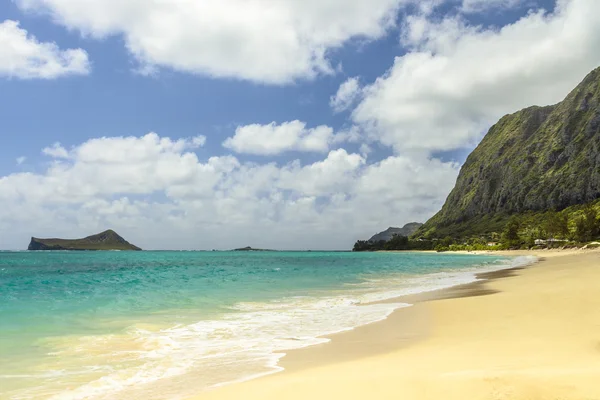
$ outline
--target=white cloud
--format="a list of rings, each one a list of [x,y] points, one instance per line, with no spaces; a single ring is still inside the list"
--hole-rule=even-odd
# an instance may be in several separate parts
[[[359,149],[362,155],[366,157],[367,156],[372,152],[372,149],[368,144],[364,143],[360,145],[360,149]]]
[[[561,0],[552,15],[541,11],[530,13],[517,22],[497,30],[471,26],[459,18],[448,18],[435,23],[424,17],[414,16],[407,20],[402,41],[411,49],[406,55],[396,58],[393,67],[384,75],[363,90],[364,99],[353,112],[353,120],[371,134],[373,138],[400,151],[410,149],[427,151],[446,150],[473,145],[485,129],[503,115],[533,105],[546,105],[558,102],[583,79],[585,75],[600,64],[600,2],[593,0]]]
[[[458,165],[431,158],[432,152],[473,145],[485,129],[502,115],[530,105],[556,103],[600,62],[600,3],[590,0],[561,0],[553,14],[536,11],[501,29],[472,26],[460,16],[438,20],[430,13],[439,0],[420,4],[422,14],[406,19],[401,38],[409,53],[396,59],[389,72],[363,89],[355,81],[332,98],[332,106],[348,107],[360,95],[349,129],[338,132],[327,126],[310,128],[302,121],[241,126],[222,145],[240,154],[274,155],[290,151],[321,153],[323,158],[315,162],[263,163],[243,162],[231,155],[199,159],[194,149],[205,144],[206,137],[175,140],[153,133],[140,137],[109,137],[94,139],[67,149],[58,143],[42,151],[53,159],[42,173],[15,173],[0,178],[0,242],[23,248],[31,235],[80,236],[111,227],[139,245],[157,248],[228,248],[244,246],[287,248],[349,248],[355,239],[366,238],[381,228],[414,220],[423,221],[438,210],[457,177]],[[354,15],[359,1],[344,2],[330,1],[276,2],[268,15],[254,16],[248,7],[265,3],[228,0],[218,3],[182,1],[164,9],[164,18],[156,18],[161,4],[133,1],[20,0],[21,6],[46,6],[62,24],[98,38],[122,33],[130,50],[146,69],[167,66],[186,71],[279,84],[331,71],[326,51],[358,35],[376,38],[391,21],[387,15],[397,2],[375,2],[375,11],[364,9],[365,16]],[[367,161],[374,140],[396,149],[395,155],[371,164]],[[217,45],[237,38],[227,21],[239,24],[239,46]],[[196,12],[204,7],[215,25],[202,26]],[[343,142],[357,143],[359,154],[333,147]],[[341,27],[342,21],[377,21],[372,25]],[[286,10],[294,10],[298,18],[288,22]],[[274,23],[261,26],[255,20]]]
[[[25,162],[27,158],[23,156],[19,157],[16,160],[17,165],[21,165]]]
[[[42,151],[42,153],[53,158],[65,158],[63,159],[69,158],[69,153],[60,143],[56,142],[52,146],[44,148]]]
[[[157,134],[152,132],[142,137],[104,137],[97,139],[91,139],[72,151],[77,160],[88,163],[111,164],[121,163],[142,162],[153,160],[160,155],[178,154],[187,149],[193,149],[202,146],[205,142],[206,138],[202,136],[186,139],[172,140],[169,138],[162,138]]]
[[[343,129],[337,132],[334,136],[332,140],[332,144],[338,144],[346,142],[353,143],[357,143],[364,142],[367,138],[364,132],[362,132],[360,127],[356,125],[351,126]]]
[[[11,20],[6,20],[0,24],[0,77],[24,79],[51,79],[69,75],[86,75],[91,71],[87,53],[81,49],[72,49],[62,50],[54,43],[40,42],[19,26],[19,22]]]
[[[415,219],[424,220],[440,207],[458,172],[457,165],[424,158],[392,157],[374,164],[367,164],[363,156],[340,149],[329,152],[322,160],[307,164],[295,161],[283,165],[243,163],[232,156],[213,157],[201,161],[193,151],[193,139],[174,140],[151,133],[141,137],[114,137],[93,139],[67,150],[59,145],[50,148],[62,148],[61,155],[41,173],[15,173],[0,178],[0,242],[4,247],[24,248],[30,236],[81,236],[112,227],[136,244],[151,248],[230,248],[248,245],[259,247],[333,249],[350,247],[356,239],[369,237],[373,232],[393,224],[401,224]]]
[[[296,120],[277,125],[275,122],[265,125],[256,124],[241,126],[237,128],[234,136],[226,139],[222,145],[238,153],[242,153],[260,155],[274,155],[289,151],[314,152],[327,152],[335,137],[333,129],[327,126],[320,126],[310,129],[306,129],[306,123]]]
[[[206,144],[206,140],[207,140],[206,136],[200,135],[191,139],[192,147],[196,148],[201,147],[202,147]]]
[[[26,11],[37,12],[44,10],[52,14],[53,19],[65,26],[96,38],[102,38],[112,35],[123,35],[127,48],[142,65],[141,71],[154,71],[153,66],[169,67],[176,70],[219,77],[228,77],[277,84],[334,72],[327,55],[330,50],[341,46],[353,38],[374,39],[381,37],[394,25],[398,6],[410,0],[252,0],[181,0],[174,2],[151,2],[141,0],[16,0],[17,4]]]
[[[360,93],[360,83],[358,77],[353,77],[355,78],[350,78],[341,84],[336,94],[330,98],[330,105],[335,112],[341,112],[346,110],[352,106],[357,99]]]
[[[281,169],[279,175],[278,186],[282,189],[293,190],[305,196],[317,196],[331,195],[349,191],[358,176],[358,169],[366,163],[362,156],[355,154],[348,154],[344,148],[330,152],[326,159],[307,166],[302,167],[299,162],[293,163]]]

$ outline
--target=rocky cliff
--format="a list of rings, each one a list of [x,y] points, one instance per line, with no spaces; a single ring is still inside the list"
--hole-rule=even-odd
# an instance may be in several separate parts
[[[65,239],[46,239],[32,238],[28,248],[28,250],[88,250],[133,250],[138,251],[142,249],[131,244],[112,230],[108,230],[99,234],[90,236],[82,239],[69,240]]]
[[[504,117],[493,126],[476,149],[469,156],[461,170],[456,185],[442,209],[419,230],[418,234],[425,237],[462,236],[501,229],[510,215],[554,209],[561,210],[570,206],[590,202],[600,197],[600,67],[590,73],[562,102],[553,106],[528,108]]]

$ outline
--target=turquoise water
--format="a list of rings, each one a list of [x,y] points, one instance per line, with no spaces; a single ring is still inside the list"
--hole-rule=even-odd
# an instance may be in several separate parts
[[[474,272],[504,268],[513,261],[502,257],[408,253],[270,252],[1,252],[0,260],[0,398],[71,399],[170,399],[181,398],[210,387],[278,371],[277,361],[285,351],[324,342],[322,336],[384,319],[394,310],[407,304],[369,304],[375,301],[410,293],[432,290],[474,281]]]

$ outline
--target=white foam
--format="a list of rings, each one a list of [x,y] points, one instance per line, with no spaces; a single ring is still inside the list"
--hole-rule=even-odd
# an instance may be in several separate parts
[[[155,332],[140,329],[130,332],[146,351],[139,352],[139,358],[145,361],[138,367],[117,371],[76,389],[62,393],[52,398],[69,400],[95,398],[109,398],[120,391],[135,386],[182,375],[192,370],[201,371],[207,369],[218,370],[219,366],[234,372],[239,364],[240,370],[257,372],[238,376],[234,373],[224,375],[225,381],[213,381],[206,379],[207,386],[221,385],[280,371],[278,361],[286,351],[323,343],[329,340],[322,337],[385,319],[397,308],[410,306],[406,304],[376,304],[358,307],[359,299],[343,296],[314,299],[310,297],[286,299],[271,303],[241,303],[236,306],[237,311],[224,315],[222,319],[205,321]]]
[[[161,380],[178,379],[187,374],[194,373],[196,378],[204,388],[221,386],[230,383],[244,381],[280,371],[279,360],[288,351],[327,342],[326,336],[386,319],[395,309],[411,306],[404,303],[375,303],[405,295],[436,290],[477,281],[477,273],[528,265],[537,261],[536,257],[519,257],[507,263],[497,263],[456,271],[435,273],[419,276],[408,276],[404,274],[391,274],[385,278],[367,280],[361,284],[349,285],[342,295],[313,297],[297,296],[264,303],[253,303],[249,302],[236,304],[231,313],[226,314],[220,319],[202,321],[187,325],[180,325],[159,331],[136,329],[130,331],[127,338],[112,337],[114,341],[132,340],[137,346],[136,351],[116,351],[114,357],[137,357],[138,363],[127,368],[111,372],[99,379],[71,390],[67,390],[51,398],[56,400],[113,399],[129,390],[142,388],[147,384],[156,384]],[[105,336],[102,345],[111,348]],[[147,395],[138,398],[154,398]]]
[[[409,295],[429,292],[471,283],[478,281],[477,275],[488,272],[523,267],[536,263],[539,259],[534,256],[521,256],[515,258],[493,263],[462,269],[444,272],[440,272],[417,276],[412,276],[408,277],[404,274],[396,275],[392,274],[382,279],[368,280],[358,286],[370,291],[361,296],[364,302],[374,302],[387,300]],[[368,289],[377,289],[372,291]]]

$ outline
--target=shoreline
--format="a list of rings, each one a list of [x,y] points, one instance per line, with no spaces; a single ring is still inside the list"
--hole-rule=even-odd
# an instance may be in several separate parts
[[[419,340],[428,333],[428,317],[423,303],[442,300],[490,295],[498,292],[485,287],[490,281],[516,276],[516,272],[529,268],[546,260],[539,256],[536,261],[525,266],[512,266],[488,272],[475,273],[476,281],[440,289],[396,297],[367,304],[409,304],[409,306],[397,308],[385,319],[356,327],[351,330],[323,336],[328,342],[286,352],[277,365],[283,369],[279,373],[292,373],[310,368],[355,360],[400,349],[409,346]],[[400,329],[388,329],[392,326]]]
[[[335,332],[314,337],[318,339],[323,339],[327,342],[320,343],[298,348],[272,353],[276,358],[273,363],[267,364],[272,370],[246,376],[237,380],[223,382],[208,388],[200,393],[203,394],[224,388],[287,373],[327,364],[331,364],[369,356],[375,352],[371,346],[363,346],[347,348],[348,340],[352,343],[355,335],[361,336],[366,335],[372,340],[371,335],[378,330],[378,326],[392,317],[397,318],[395,314],[402,311],[399,319],[402,323],[404,332],[409,324],[413,324],[413,317],[407,318],[407,314],[412,316],[417,303],[449,297],[462,297],[466,295],[464,291],[468,291],[472,295],[477,295],[477,288],[490,276],[521,268],[522,266],[515,267],[512,262],[522,256],[535,257],[535,261],[525,261],[525,267],[539,262],[540,258],[529,254],[516,255],[510,254],[503,254],[510,257],[511,264],[500,265],[496,270],[478,272],[473,271],[465,273],[472,274],[475,281],[447,286],[437,289],[427,289],[421,292],[407,294],[361,303],[358,307],[381,304],[398,305],[390,314],[378,320]],[[389,335],[385,335],[378,340],[377,353],[383,353],[396,346],[392,344],[392,340],[399,339]],[[445,255],[453,252],[440,253],[433,251],[389,251],[388,253],[407,254],[405,253]],[[479,255],[471,253],[454,252],[463,255]],[[312,362],[313,354],[317,354],[316,362]],[[496,254],[478,254],[488,256],[493,256]],[[414,341],[410,339],[407,343]],[[400,340],[405,341],[405,337]]]
[[[420,348],[427,347],[427,343],[445,336],[439,332],[441,320],[448,320],[446,315],[442,319],[436,309],[449,307],[456,313],[460,313],[461,303],[467,303],[475,309],[485,307],[486,303],[496,303],[501,296],[511,292],[510,285],[520,287],[519,282],[532,275],[543,275],[544,270],[556,269],[565,264],[589,264],[589,258],[600,261],[600,252],[596,250],[541,250],[530,251],[457,252],[461,254],[482,254],[514,256],[533,255],[539,257],[538,262],[523,269],[510,267],[496,271],[477,274],[479,281],[435,291],[401,297],[383,301],[389,303],[410,303],[411,307],[397,309],[384,320],[326,337],[330,342],[287,352],[278,365],[283,368],[282,372],[272,374],[241,383],[235,383],[206,392],[194,397],[194,399],[233,399],[243,393],[245,398],[303,398],[297,393],[303,393],[307,396],[319,397],[318,391],[333,391],[341,389],[334,379],[330,382],[321,382],[326,376],[339,377],[338,372],[350,367],[362,369],[375,362],[374,369],[383,368],[380,372],[385,376],[387,369],[376,363],[378,359],[403,358]],[[368,374],[364,379],[357,378],[356,387],[364,389],[361,383],[372,384],[374,377]],[[320,381],[319,388],[310,385],[300,385],[298,380],[309,379]],[[294,389],[286,389],[280,385],[295,383]],[[386,381],[381,384],[394,386],[394,381]],[[348,392],[348,398],[353,398],[354,392]],[[431,351],[425,351],[426,356],[431,358]],[[398,360],[398,368],[406,366]],[[485,341],[486,337],[478,337],[478,341]],[[469,392],[465,392],[464,397],[469,398]],[[600,360],[597,368],[600,374]],[[600,280],[600,268],[597,276]],[[460,342],[453,345],[465,345]]]
[[[297,370],[286,364],[282,366],[279,361],[287,352],[286,362],[292,359],[293,349],[308,348],[330,340],[329,336],[335,336],[335,345],[339,342],[337,334],[385,320],[397,309],[408,304],[396,304],[398,296],[419,291],[429,291],[474,281],[475,272],[509,267],[511,258],[492,256],[458,256],[454,262],[452,256],[417,254],[407,256],[407,272],[374,273],[372,282],[360,278],[342,290],[326,290],[297,301],[284,296],[283,307],[266,307],[261,301],[257,305],[240,303],[241,318],[232,318],[230,322],[217,321],[214,325],[220,325],[213,337],[225,337],[216,345],[228,349],[236,347],[241,351],[231,351],[222,357],[216,352],[217,357],[203,357],[211,348],[211,340],[194,340],[202,335],[197,334],[196,317],[178,328],[168,323],[161,325],[163,312],[150,321],[139,321],[129,329],[117,335],[109,333],[87,337],[64,335],[42,342],[52,351],[79,347],[92,359],[96,356],[101,357],[105,348],[113,350],[115,359],[129,348],[143,355],[150,351],[162,351],[144,381],[127,383],[127,373],[135,374],[150,364],[139,357],[140,362],[129,368],[116,369],[106,377],[112,379],[114,389],[105,384],[110,381],[99,374],[95,376],[81,374],[75,378],[57,373],[59,379],[51,380],[45,375],[30,374],[24,366],[15,390],[24,390],[29,387],[63,395],[82,396],[88,393],[99,393],[106,390],[117,398],[137,398],[154,393],[151,398],[162,398],[174,395],[185,397],[279,373],[286,368],[288,372]],[[52,357],[63,370],[76,367],[82,370],[90,363],[67,351]],[[392,266],[403,267],[405,256],[391,254],[368,258],[369,267],[378,272],[379,260]],[[172,364],[178,366],[188,361],[196,363],[194,367],[164,379],[159,375]],[[420,273],[411,271],[413,265],[422,265]],[[5,378],[17,372],[11,370],[3,374]],[[331,362],[340,362],[335,351]],[[438,257],[443,271],[436,269]],[[239,330],[250,326],[251,332]],[[222,332],[235,334],[227,338]],[[212,326],[202,327],[208,333]],[[368,349],[362,356],[373,353]],[[123,324],[130,324],[129,320],[123,319]],[[101,340],[103,344],[101,348],[96,345]]]
[[[416,293],[401,295],[380,300],[363,303],[358,307],[379,304],[390,304],[399,305],[388,316],[379,320],[337,332],[315,337],[327,340],[326,342],[274,353],[279,358],[270,366],[273,370],[242,378],[238,380],[222,383],[207,389],[204,393],[239,384],[276,375],[286,374],[319,366],[333,364],[384,353],[410,344],[423,335],[423,324],[415,321],[422,312],[420,303],[447,298],[455,298],[482,295],[485,291],[480,287],[488,280],[508,276],[513,271],[522,269],[538,263],[542,258],[532,254],[511,254],[507,253],[500,256],[510,256],[512,261],[524,257],[535,257],[535,260],[525,262],[525,266],[503,265],[491,271],[472,272],[474,281]],[[401,336],[387,334],[386,329],[379,333],[379,325],[385,323],[392,317],[395,324],[402,325]],[[390,253],[441,254],[477,255],[494,256],[494,252],[475,254],[471,252],[450,252],[440,253],[433,251],[387,251]],[[364,343],[366,337],[370,343]]]

